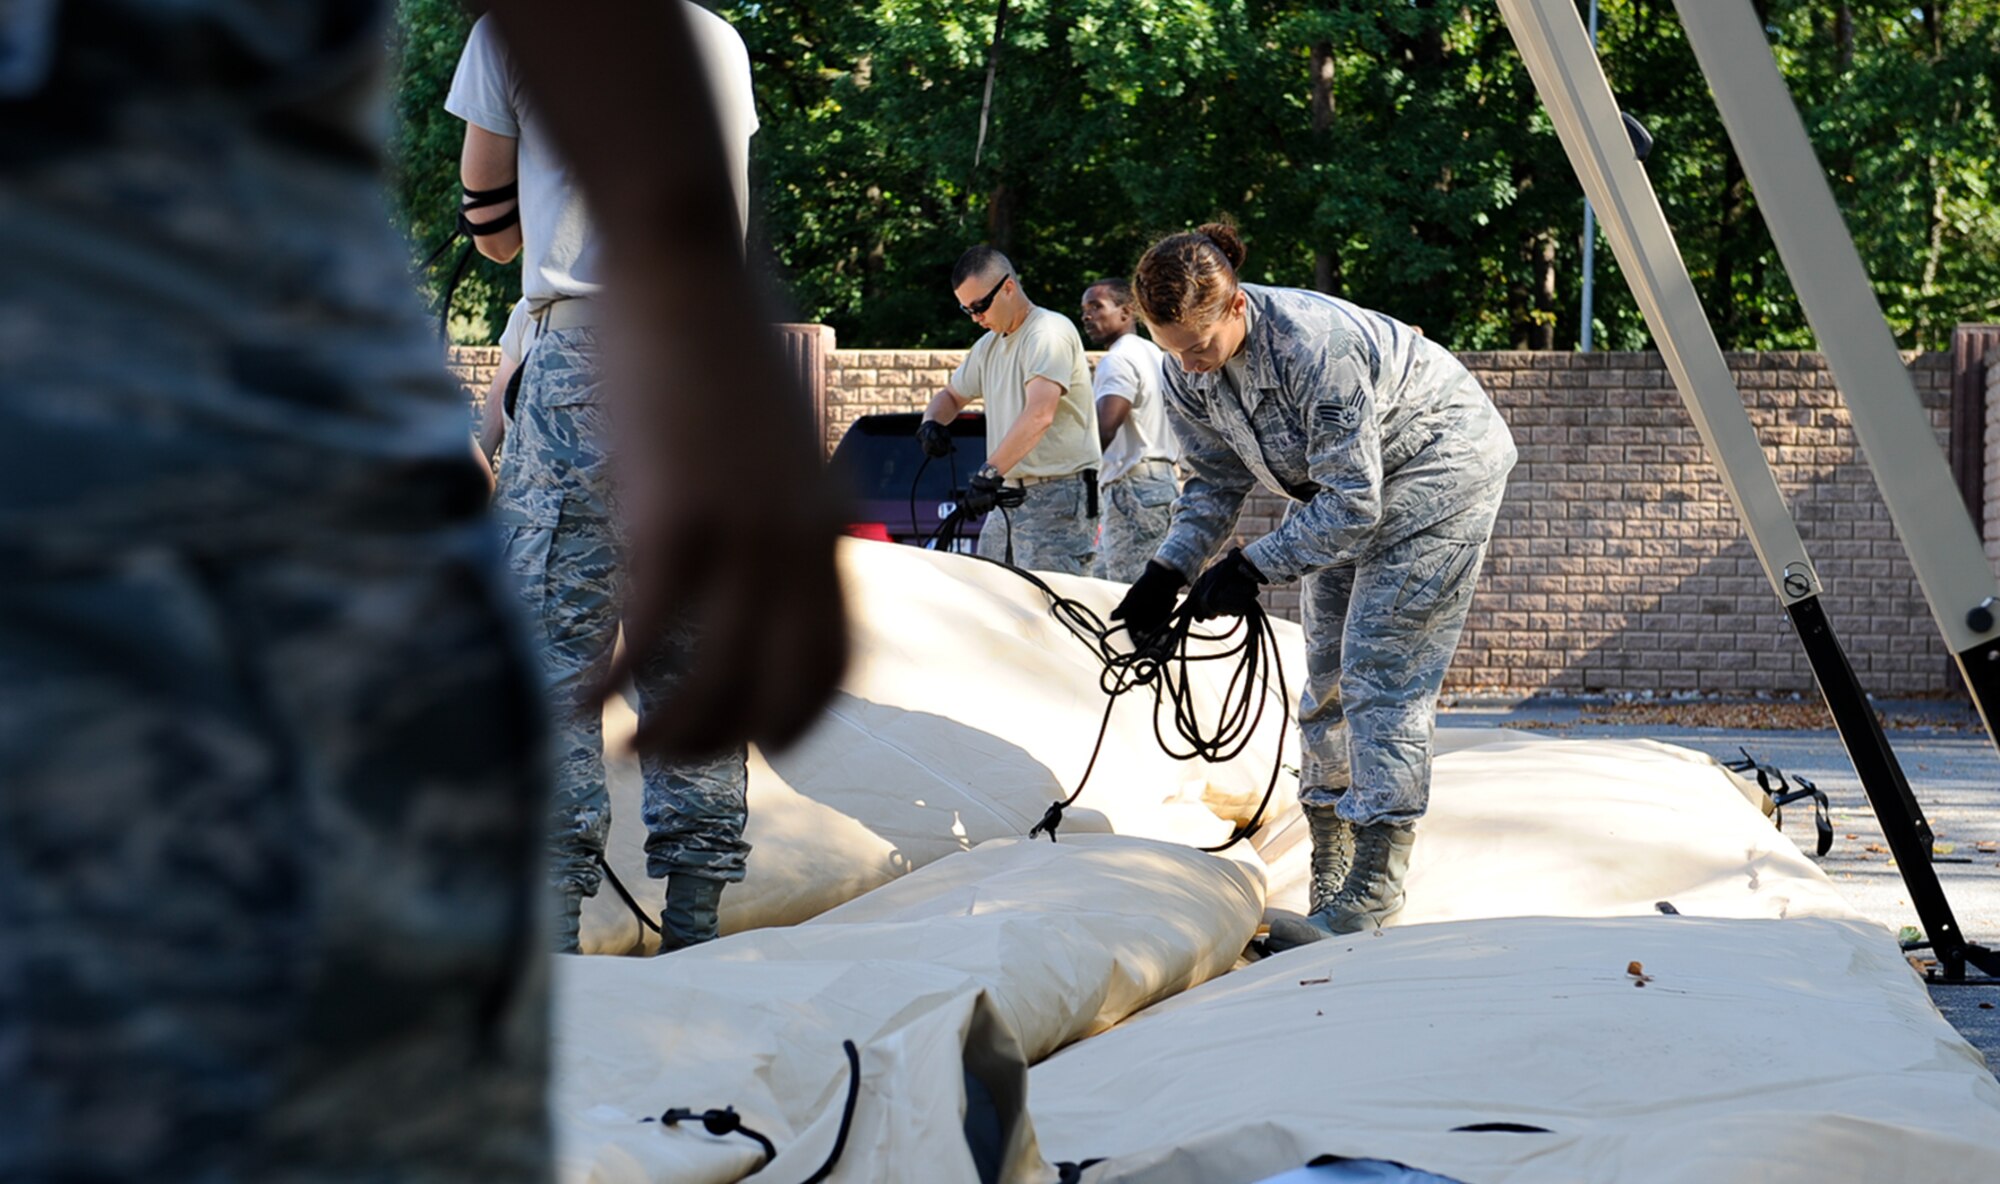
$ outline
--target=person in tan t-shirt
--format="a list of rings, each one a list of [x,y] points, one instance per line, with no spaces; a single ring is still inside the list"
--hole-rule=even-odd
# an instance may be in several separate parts
[[[974,513],[990,512],[979,538],[978,554],[1027,569],[1087,574],[1093,557],[1097,508],[1096,477],[1101,457],[1091,396],[1090,371],[1077,330],[1067,317],[1035,305],[1026,295],[1010,260],[992,247],[976,246],[963,254],[952,272],[952,289],[962,311],[987,331],[928,406],[916,438],[929,455],[940,458],[951,449],[946,425],[974,400],[985,400],[989,462],[972,477],[962,506]],[[1022,489],[1026,501],[1018,507],[997,510],[999,494],[1007,486]]]

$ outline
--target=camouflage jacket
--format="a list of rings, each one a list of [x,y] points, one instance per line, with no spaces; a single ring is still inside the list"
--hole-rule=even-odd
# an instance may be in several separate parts
[[[1517,455],[1509,430],[1485,392],[1450,352],[1389,317],[1320,293],[1245,284],[1250,320],[1241,397],[1221,372],[1187,373],[1170,357],[1164,371],[1168,411],[1182,448],[1182,491],[1174,507],[1172,526],[1156,557],[1192,578],[1232,533],[1246,495],[1257,482],[1297,503],[1275,530],[1245,548],[1245,555],[1273,582],[1287,582],[1313,570],[1351,562],[1374,548],[1390,545],[1484,499],[1496,499]]]

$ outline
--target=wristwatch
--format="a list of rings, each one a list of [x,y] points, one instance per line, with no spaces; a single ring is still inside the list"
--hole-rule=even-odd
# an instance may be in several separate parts
[[[982,466],[978,471],[976,475],[996,482],[1004,480],[1003,476],[993,464],[989,463]]]

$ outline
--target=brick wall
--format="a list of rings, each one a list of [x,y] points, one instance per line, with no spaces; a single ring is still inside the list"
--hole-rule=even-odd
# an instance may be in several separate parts
[[[479,347],[455,346],[449,349],[448,368],[464,389],[472,407],[475,428],[483,422],[485,393],[500,362],[501,350],[496,346]]]
[[[1511,694],[1622,691],[1815,692],[1811,672],[1658,355],[1651,354],[1483,353],[1464,356],[1511,424],[1521,453],[1449,688]],[[1821,357],[1814,353],[1731,354],[1730,362],[1750,414],[1828,590],[1824,601],[1865,689],[1881,696],[1946,692],[1947,658]],[[921,409],[963,355],[962,351],[833,351],[828,362],[828,448],[863,413]],[[1949,412],[1950,358],[1933,353],[1913,358],[1912,371],[1943,447]],[[1249,538],[1269,530],[1283,512],[1283,500],[1261,492],[1247,504],[1240,531]],[[1272,595],[1275,610],[1296,619],[1297,591],[1283,588]],[[1996,475],[1991,514],[2000,515],[2000,472]],[[2000,401],[2000,357],[1989,396]],[[1988,446],[2000,467],[2000,439]]]
[[[1521,452],[1448,688],[1506,694],[1624,692],[1815,693],[1810,670],[1753,554],[1661,360],[1654,354],[1482,353],[1463,356],[1508,420]],[[1880,696],[1949,691],[1948,659],[1823,361],[1816,353],[1732,354],[1729,359],[1752,420],[1827,588],[1825,604],[1864,688]],[[830,350],[826,356],[828,450],[860,414],[921,409],[963,356],[963,351]],[[1951,370],[1948,354],[1915,355],[1911,371],[1943,448],[1949,426]],[[497,358],[497,350],[458,349],[453,364],[476,404]],[[2000,536],[2000,428],[1985,436],[1988,537]],[[1283,499],[1259,492],[1246,506],[1240,529],[1247,539],[1269,530],[1283,513]],[[2000,408],[2000,351],[1988,357],[1987,403]],[[1273,609],[1296,620],[1297,590],[1281,588],[1272,594]]]

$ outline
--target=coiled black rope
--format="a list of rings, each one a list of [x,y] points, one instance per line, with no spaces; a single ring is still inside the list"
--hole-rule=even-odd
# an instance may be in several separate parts
[[[689,1121],[699,1121],[707,1133],[719,1139],[734,1134],[751,1139],[762,1148],[763,1159],[752,1172],[760,1171],[777,1157],[775,1145],[769,1137],[744,1124],[732,1105],[700,1111],[684,1108],[670,1108],[656,1118],[646,1118],[642,1122],[657,1122],[670,1127]],[[852,1039],[842,1041],[842,1049],[848,1064],[849,1080],[834,1144],[827,1158],[802,1184],[822,1184],[837,1167],[844,1153],[857,1107],[861,1075],[858,1047]]]
[[[1127,627],[1108,624],[1087,605],[1062,595],[1035,574],[1013,565],[1008,495],[1019,505],[1025,490],[1004,490],[999,508],[1009,534],[1005,562],[975,555],[1028,581],[1044,594],[1057,621],[1091,650],[1101,664],[1100,687],[1108,698],[1096,741],[1082,777],[1066,798],[1053,802],[1028,833],[1031,838],[1046,834],[1054,842],[1065,811],[1079,800],[1101,754],[1113,709],[1120,697],[1144,686],[1154,693],[1154,731],[1161,748],[1175,760],[1226,763],[1245,751],[1264,716],[1270,682],[1277,681],[1282,728],[1290,725],[1289,691],[1279,657],[1274,627],[1260,604],[1253,604],[1251,612],[1220,632],[1201,630],[1185,600],[1159,633],[1123,648],[1112,639]],[[1196,662],[1237,662],[1212,723],[1201,718],[1190,675]],[[1217,853],[1257,833],[1284,767],[1282,736],[1274,751],[1272,771],[1255,813],[1221,844],[1200,849]],[[960,506],[946,516],[926,546],[949,551],[967,516]],[[1169,703],[1178,745],[1167,737],[1161,722],[1162,708]],[[1226,647],[1202,654],[1197,647],[1220,643]],[[913,481],[911,497],[913,523],[916,485]]]
[[[1054,842],[1065,811],[1081,797],[1100,757],[1112,713],[1120,697],[1145,687],[1153,692],[1153,732],[1163,751],[1176,760],[1227,763],[1247,749],[1265,715],[1270,683],[1276,682],[1281,729],[1290,726],[1289,691],[1278,653],[1275,627],[1261,605],[1253,605],[1250,613],[1216,632],[1201,628],[1185,600],[1159,632],[1122,649],[1112,638],[1128,631],[1124,625],[1107,625],[1089,606],[1060,594],[1033,573],[1001,564],[1035,586],[1049,599],[1052,615],[1091,650],[1101,664],[1100,687],[1108,698],[1096,741],[1081,779],[1065,798],[1052,802],[1028,836],[1046,835]],[[1235,662],[1221,702],[1211,719],[1203,719],[1194,690],[1193,667],[1206,662]],[[1219,853],[1259,830],[1283,769],[1283,744],[1281,735],[1265,790],[1250,820],[1238,825],[1226,841],[1200,850]],[[1171,703],[1174,738],[1169,737],[1162,722],[1163,709]]]

